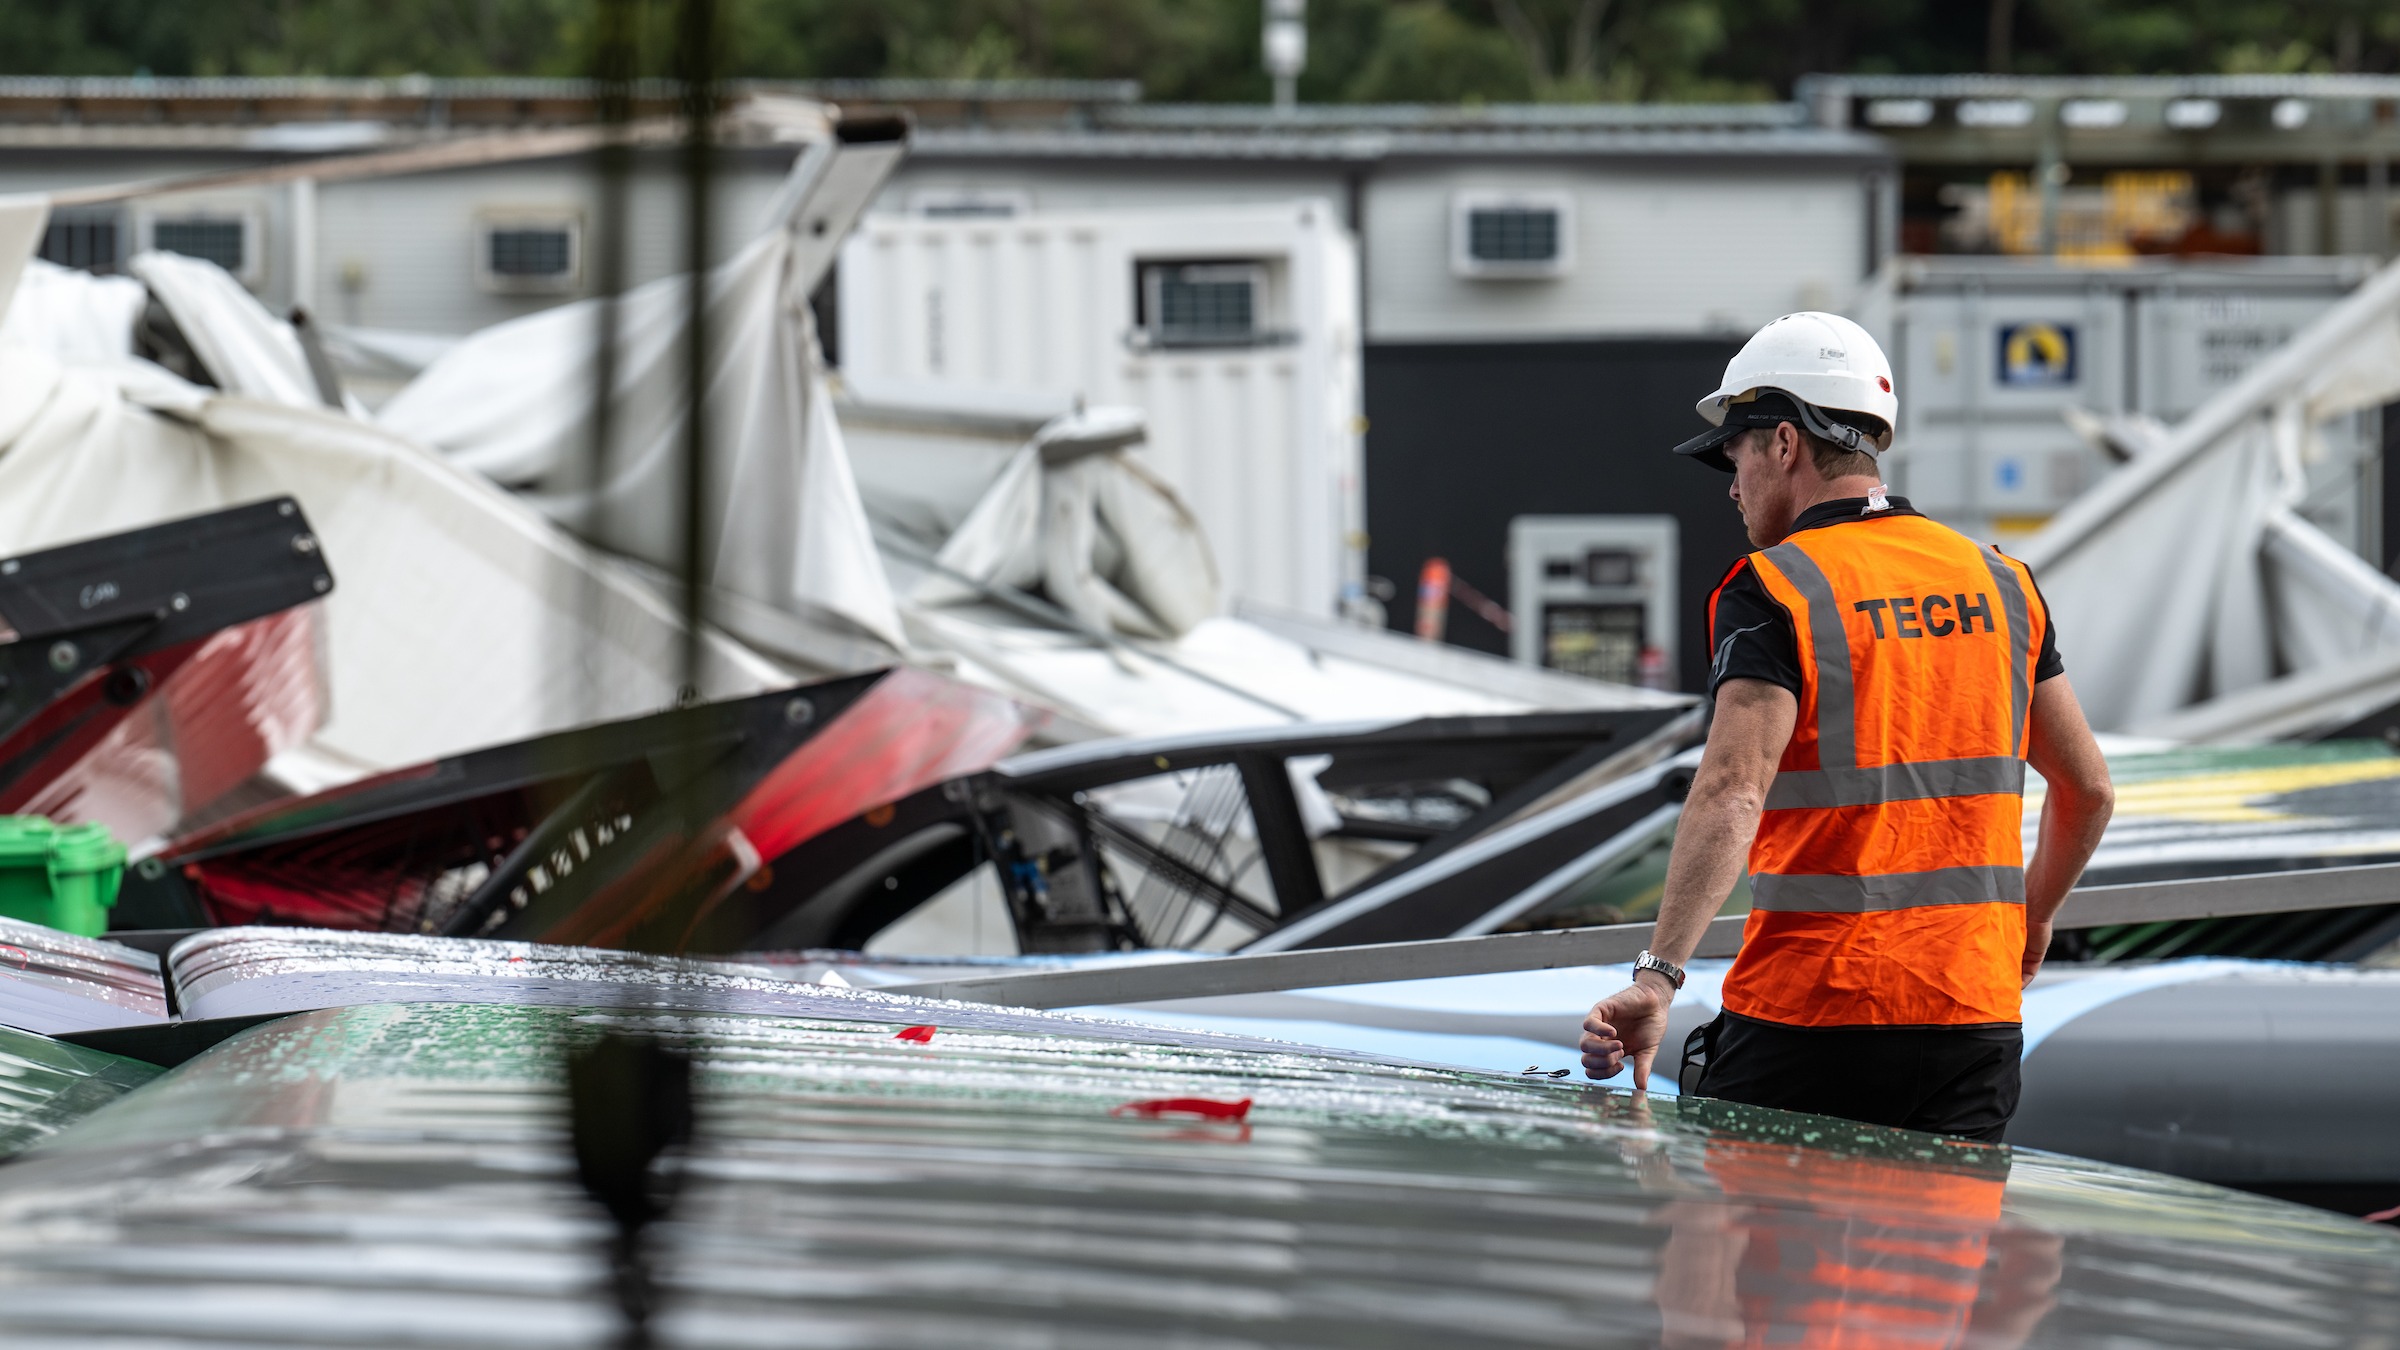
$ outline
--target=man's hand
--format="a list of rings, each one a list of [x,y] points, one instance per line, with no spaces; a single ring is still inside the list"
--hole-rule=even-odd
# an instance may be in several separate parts
[[[1599,1081],[1616,1076],[1630,1059],[1636,1089],[1646,1091],[1652,1062],[1665,1034],[1671,997],[1654,984],[1637,978],[1629,987],[1595,1005],[1585,1021],[1579,1047],[1586,1076]]]
[[[2022,987],[2028,987],[2041,968],[2053,936],[2053,925],[2051,921],[2034,921],[2029,918],[2027,925],[2026,942],[2022,957]]]
[[[1717,688],[1708,739],[1677,826],[1650,950],[1671,965],[1687,964],[1743,870],[1769,790],[1797,720],[1798,704],[1793,692],[1766,681],[1739,677],[1725,680]],[[1674,989],[1663,973],[1643,969],[1627,989],[1595,1005],[1584,1024],[1580,1047],[1587,1077],[1613,1078],[1630,1058],[1637,1090],[1647,1090],[1649,1069],[1663,1038]]]

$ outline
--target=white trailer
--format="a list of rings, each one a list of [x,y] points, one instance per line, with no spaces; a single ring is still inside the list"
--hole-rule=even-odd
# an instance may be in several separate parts
[[[1361,342],[1356,248],[1337,211],[1320,199],[1264,205],[995,216],[870,215],[843,248],[838,272],[839,362],[844,377],[883,389],[906,386],[1140,406],[1150,434],[1143,456],[1190,504],[1215,547],[1229,596],[1323,617],[1363,590]]]

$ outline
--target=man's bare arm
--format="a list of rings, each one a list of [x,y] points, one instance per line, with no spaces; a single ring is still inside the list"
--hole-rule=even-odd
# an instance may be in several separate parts
[[[1736,678],[1721,684],[1703,757],[1678,825],[1650,950],[1673,965],[1685,965],[1743,871],[1771,783],[1797,720],[1797,700],[1790,691],[1764,681]],[[1637,1088],[1646,1089],[1650,1068],[1663,1035],[1673,988],[1656,972],[1641,972],[1629,988],[1598,1003],[1587,1018],[1580,1046],[1587,1077],[1611,1078],[1631,1059]]]
[[[2034,687],[2026,758],[2047,783],[2034,854],[2028,862],[2025,877],[2027,941],[2021,970],[2027,984],[2038,970],[2050,942],[2054,918],[2097,847],[2113,812],[2114,796],[2107,765],[2067,679],[2062,675],[2041,681]]]

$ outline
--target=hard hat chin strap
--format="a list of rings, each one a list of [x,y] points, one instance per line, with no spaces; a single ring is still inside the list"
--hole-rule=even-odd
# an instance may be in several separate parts
[[[1845,450],[1875,455],[1878,448],[1868,434],[1855,427],[1835,421],[1811,404],[1803,400],[1793,399],[1800,423],[1812,434]]]

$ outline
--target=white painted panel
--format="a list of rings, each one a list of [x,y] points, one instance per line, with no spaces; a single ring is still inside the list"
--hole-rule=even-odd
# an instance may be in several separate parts
[[[588,268],[581,289],[535,296],[490,294],[477,286],[474,263],[479,214],[523,209],[576,212],[588,225],[598,218],[598,185],[588,160],[564,159],[499,167],[321,184],[318,193],[315,294],[320,312],[331,322],[355,326],[460,335],[588,294],[593,278]],[[683,184],[666,166],[646,166],[629,180],[626,255],[629,286],[685,270]],[[712,204],[714,252],[721,259],[755,236],[763,213],[789,164],[753,158],[729,170],[717,182]],[[268,247],[272,261],[289,257],[288,245],[278,239]]]
[[[1062,410],[1076,399],[1133,404],[1149,414],[1145,460],[1191,504],[1209,534],[1229,596],[1330,616],[1341,592],[1362,578],[1356,251],[1329,202],[1303,199],[1270,205],[1052,214],[961,220],[886,214],[869,217],[845,247],[839,272],[844,374],[859,385],[924,385],[1053,399]],[[1255,347],[1149,351],[1134,341],[1137,267],[1146,260],[1237,259],[1266,262],[1279,309],[1268,318],[1289,340]]]
[[[1252,161],[1229,164],[1200,162],[1164,163],[1011,160],[986,164],[943,158],[910,160],[897,171],[870,210],[877,215],[908,215],[920,199],[930,197],[1021,203],[1030,217],[1086,214],[1095,211],[1213,209],[1244,205],[1278,206],[1303,197],[1340,201],[1346,187],[1340,168]]]
[[[1856,169],[1758,170],[1706,175],[1668,165],[1594,168],[1526,165],[1393,169],[1380,174],[1366,190],[1368,311],[1375,341],[1744,332],[1795,308],[1843,308],[1862,284],[1868,221],[1868,195]],[[1514,279],[1460,277],[1450,266],[1453,199],[1458,192],[1564,191],[1575,199],[1573,264],[1557,277]]]

